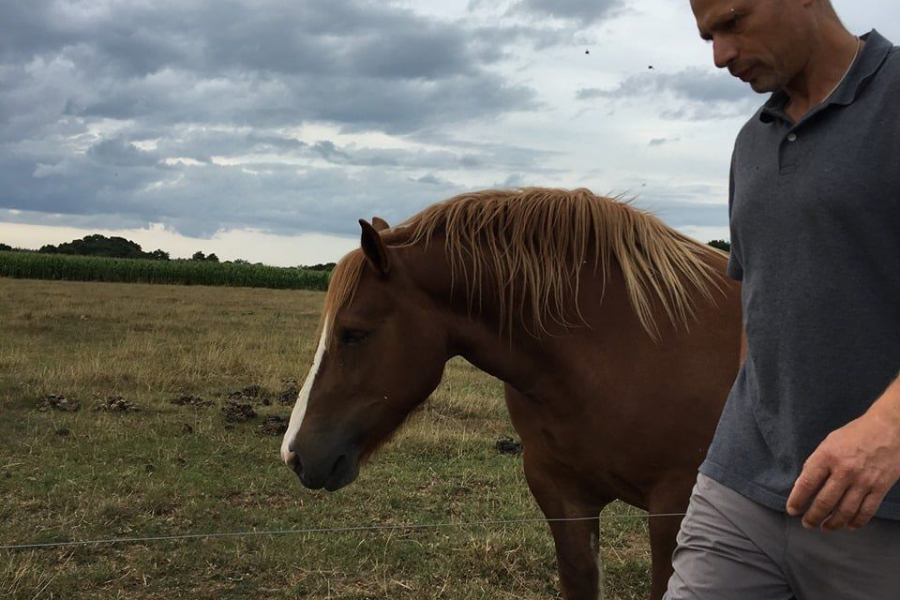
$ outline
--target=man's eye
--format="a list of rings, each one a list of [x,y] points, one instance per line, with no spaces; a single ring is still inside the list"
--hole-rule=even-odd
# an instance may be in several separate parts
[[[339,338],[340,343],[346,345],[356,345],[365,341],[368,336],[368,332],[357,330],[348,330],[350,329],[341,331]]]
[[[736,15],[725,24],[725,29],[731,31],[737,29],[740,23],[743,18],[743,15]]]

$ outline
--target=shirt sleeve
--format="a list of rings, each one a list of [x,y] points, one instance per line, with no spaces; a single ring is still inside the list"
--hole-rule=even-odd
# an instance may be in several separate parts
[[[726,271],[727,276],[734,280],[739,281],[743,281],[743,266],[741,262],[739,254],[738,238],[735,234],[735,227],[732,215],[732,207],[734,198],[735,184],[735,151],[732,156],[729,179],[729,189],[728,208],[730,239],[730,251]]]

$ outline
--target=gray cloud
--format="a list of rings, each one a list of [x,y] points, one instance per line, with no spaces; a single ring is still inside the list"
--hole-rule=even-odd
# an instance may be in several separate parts
[[[82,152],[51,152],[38,146],[34,152],[0,153],[0,180],[3,184],[2,207],[10,209],[73,215],[81,222],[98,215],[107,215],[111,221],[138,228],[151,221],[164,223],[185,234],[207,237],[220,229],[251,227],[284,234],[312,231],[353,234],[358,214],[374,211],[397,222],[426,205],[468,189],[439,174],[449,170],[526,170],[532,174],[550,171],[540,165],[551,153],[496,144],[450,144],[439,150],[372,148],[337,144],[329,139],[307,144],[272,131],[255,129],[144,129],[109,138],[98,138]],[[141,139],[160,139],[153,149],[143,150]]]
[[[230,0],[225,2],[160,0],[153,3],[72,3],[56,0],[4,4],[0,27],[0,208],[69,215],[82,220],[105,214],[110,222],[141,226],[148,221],[164,222],[184,233],[209,234],[223,227],[253,227],[282,232],[342,230],[341,220],[368,203],[381,214],[398,218],[425,204],[462,190],[440,173],[444,169],[537,171],[536,159],[547,153],[502,145],[456,146],[451,135],[437,134],[458,124],[494,120],[505,114],[539,108],[535,90],[509,80],[496,69],[513,46],[545,47],[560,43],[569,34],[546,28],[518,24],[485,26],[433,19],[390,4],[348,0],[308,0],[301,2]],[[324,121],[346,132],[377,131],[400,136],[443,138],[437,149],[415,151],[338,145],[326,139],[309,145],[285,132]]]
[[[717,186],[703,183],[679,184],[669,181],[649,178],[645,181],[632,181],[630,186],[624,191],[623,196],[631,201],[635,207],[651,213],[663,220],[668,225],[674,227],[720,227],[727,224],[727,179]]]
[[[433,185],[453,185],[444,179],[437,176],[431,173],[430,173],[420,177],[412,180],[418,183],[423,183]]]
[[[159,161],[159,157],[152,153],[143,151],[134,145],[119,138],[111,138],[99,142],[88,149],[87,156],[98,163],[107,166],[120,167],[146,166],[153,165]]]
[[[101,151],[78,157],[70,157],[57,164],[34,167],[31,161],[6,157],[0,158],[0,180],[5,181],[4,206],[11,209],[74,215],[82,219],[104,214],[123,226],[142,226],[149,222],[162,222],[187,235],[208,236],[220,229],[239,229],[249,226],[268,231],[288,234],[309,231],[352,233],[360,212],[376,211],[395,220],[408,216],[423,206],[462,191],[462,187],[439,178],[414,181],[391,170],[368,169],[352,173],[340,168],[298,169],[290,165],[258,163],[244,166],[165,164],[145,165],[143,160],[113,164],[97,159]]]
[[[693,201],[671,202],[662,202],[649,199],[635,202],[635,206],[646,210],[661,219],[669,226],[678,228],[688,226],[710,227],[721,226],[728,223],[727,204],[706,204]]]
[[[27,97],[40,102],[29,105],[42,113],[20,136],[61,114],[89,119],[139,119],[146,123],[240,123],[254,126],[295,125],[312,120],[334,121],[352,129],[375,128],[390,132],[410,132],[436,121],[452,123],[534,108],[534,91],[510,83],[486,68],[504,57],[503,45],[531,38],[546,44],[553,39],[535,29],[468,29],[463,24],[434,21],[403,9],[348,0],[312,0],[288,5],[270,0],[272,11],[254,2],[119,4],[87,8],[42,0],[33,7],[14,2],[0,21],[0,61],[5,92],[0,96],[0,124],[9,125]],[[32,67],[26,72],[20,68],[26,62]]]
[[[543,159],[553,154],[552,152],[497,144],[449,146],[440,150],[419,150],[337,146],[329,141],[319,141],[311,148],[322,158],[336,165],[346,166],[387,167],[402,170],[444,170],[463,169],[467,170],[492,169],[526,169],[535,173],[551,173],[555,171],[542,165]]]
[[[744,114],[754,106],[760,104],[760,98],[746,85],[724,72],[717,72],[695,67],[690,67],[675,73],[664,73],[654,70],[628,76],[613,89],[583,88],[576,92],[576,98],[580,100],[608,99],[612,101],[624,99],[645,98],[666,94],[683,103],[678,108],[665,110],[662,114],[664,118],[694,120],[728,118]]]
[[[516,10],[530,13],[543,17],[549,16],[559,18],[576,20],[583,25],[590,25],[598,21],[608,18],[624,7],[624,0],[522,0],[515,6]]]

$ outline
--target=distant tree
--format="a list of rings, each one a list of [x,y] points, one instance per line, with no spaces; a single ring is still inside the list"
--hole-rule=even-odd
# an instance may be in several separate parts
[[[201,261],[206,260],[206,255],[201,251],[196,251],[192,256],[191,260]]]
[[[333,271],[336,265],[335,263],[327,263],[323,264],[318,264],[310,266],[302,266],[299,268],[313,271],[329,271],[327,272]]]
[[[138,258],[144,256],[140,245],[132,241],[119,237],[112,237],[108,238],[98,233],[66,244],[60,244],[56,250],[60,253],[69,254],[103,256],[122,258]]]
[[[232,261],[230,261],[234,264],[244,265],[248,265],[251,263],[247,260],[238,258]]]
[[[215,253],[210,253],[206,258],[206,260],[210,262],[214,262],[218,263],[219,259]]]
[[[108,237],[98,234],[93,234],[77,240],[56,246],[48,245],[42,246],[39,252],[89,256],[97,256],[121,258],[144,258],[148,256],[141,248],[139,244],[121,237]]]
[[[730,252],[730,242],[722,240],[713,240],[709,242],[708,241],[708,245],[715,247],[726,252]]]
[[[150,253],[149,253],[148,257],[153,260],[157,260],[166,261],[170,260],[170,254],[160,249],[157,249]]]
[[[2,243],[0,243],[0,251],[12,251],[13,249],[12,247],[6,244]]]

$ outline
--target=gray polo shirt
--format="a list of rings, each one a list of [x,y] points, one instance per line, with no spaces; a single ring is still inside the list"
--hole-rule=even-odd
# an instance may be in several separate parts
[[[732,246],[727,275],[742,282],[742,305],[748,345],[748,356],[734,383],[709,452],[699,471],[759,503],[781,512],[804,462],[828,434],[863,414],[900,372],[900,50],[874,30],[863,37],[867,42],[849,73],[830,99],[793,125],[783,111],[788,96],[777,91],[739,132],[732,159],[729,207]],[[897,485],[888,495],[877,516],[900,520],[900,489]]]

